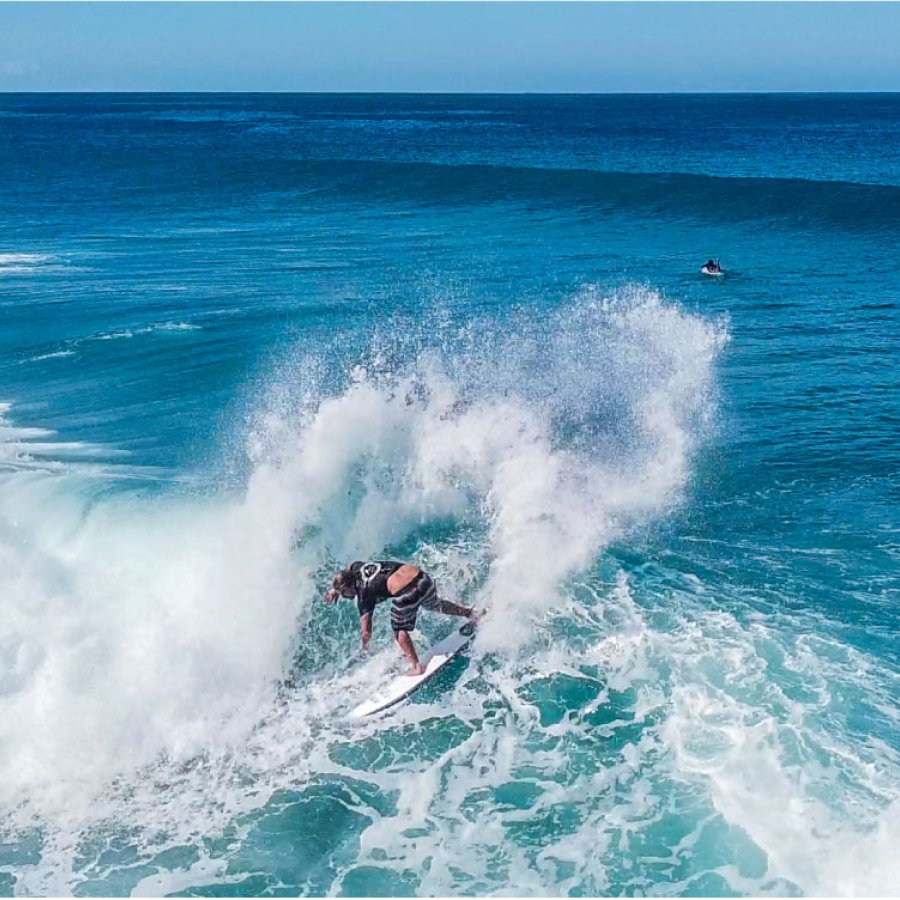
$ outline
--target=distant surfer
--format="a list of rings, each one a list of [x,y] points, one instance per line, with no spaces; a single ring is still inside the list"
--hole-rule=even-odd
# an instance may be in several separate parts
[[[477,620],[481,615],[472,608],[461,606],[438,597],[435,585],[428,573],[411,564],[395,561],[355,561],[334,575],[331,586],[324,599],[329,606],[340,597],[355,599],[360,618],[362,650],[366,650],[371,636],[373,613],[377,604],[391,599],[391,625],[398,645],[411,666],[408,675],[420,675],[424,672],[409,634],[415,627],[418,610],[422,607],[449,615]]]
[[[710,259],[701,267],[701,272],[708,275],[719,275],[723,274],[721,267],[718,261]]]

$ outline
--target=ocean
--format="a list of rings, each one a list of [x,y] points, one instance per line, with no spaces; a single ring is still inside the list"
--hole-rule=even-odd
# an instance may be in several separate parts
[[[0,123],[0,895],[626,896],[893,895],[900,884],[900,487],[900,95],[582,95],[1,94]],[[319,602],[336,567],[363,558],[408,558],[431,572],[445,597],[489,611],[472,649],[391,714],[358,723],[345,715],[400,664],[384,607],[377,611],[371,652],[361,654],[354,606]],[[453,627],[446,617],[423,611],[418,628],[432,641]],[[722,279],[699,274],[707,258],[721,259]]]

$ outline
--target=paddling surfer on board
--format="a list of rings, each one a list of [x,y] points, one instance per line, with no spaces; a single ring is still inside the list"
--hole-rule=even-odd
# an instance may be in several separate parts
[[[371,636],[373,613],[376,605],[386,600],[391,599],[391,625],[398,645],[411,666],[408,675],[420,675],[424,672],[409,634],[414,629],[419,608],[422,607],[452,616],[469,618],[476,621],[482,616],[473,609],[438,598],[433,580],[426,572],[411,564],[395,561],[355,561],[334,575],[331,587],[324,599],[329,606],[340,597],[355,599],[360,617],[362,650],[366,650]]]

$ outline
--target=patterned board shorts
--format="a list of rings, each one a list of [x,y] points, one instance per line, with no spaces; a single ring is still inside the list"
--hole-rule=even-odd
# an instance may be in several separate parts
[[[419,576],[399,594],[393,597],[391,609],[391,625],[394,632],[405,631],[412,631],[415,627],[417,614],[420,607],[434,610],[438,609],[440,603],[433,580],[427,573],[421,572]]]

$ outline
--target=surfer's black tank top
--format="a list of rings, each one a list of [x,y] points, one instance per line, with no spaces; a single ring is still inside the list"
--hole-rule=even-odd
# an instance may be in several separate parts
[[[365,562],[358,561],[351,563],[349,569],[354,577],[358,611],[361,616],[373,611],[376,605],[391,597],[387,584],[388,578],[406,563],[395,561],[371,561]]]

